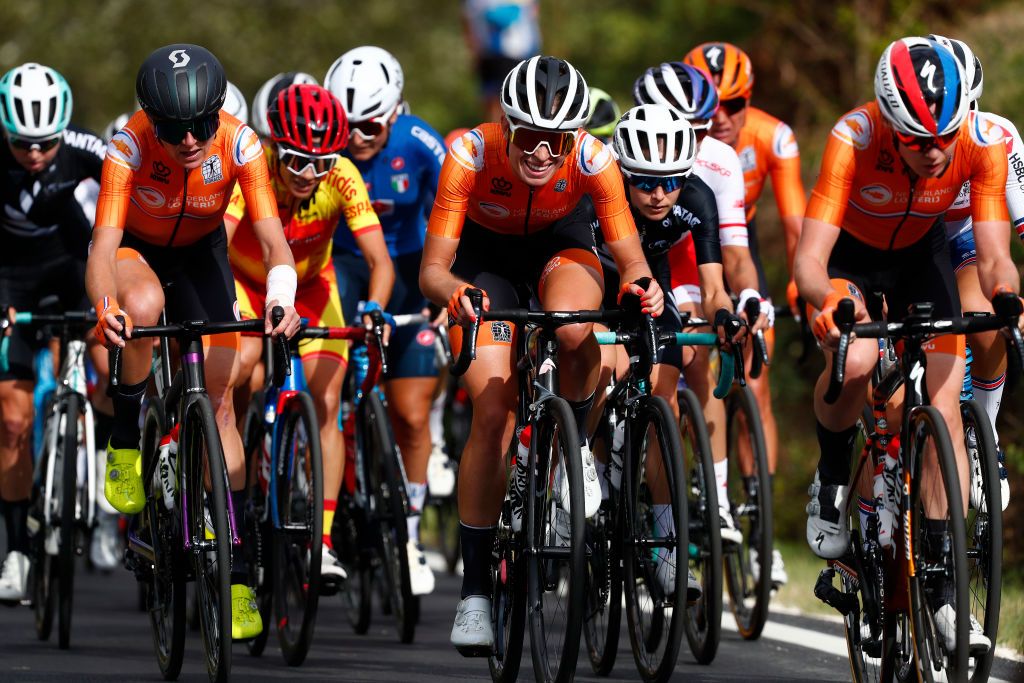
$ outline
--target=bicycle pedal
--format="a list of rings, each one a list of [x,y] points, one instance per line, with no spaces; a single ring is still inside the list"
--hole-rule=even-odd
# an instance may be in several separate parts
[[[844,616],[848,616],[850,612],[856,609],[858,602],[856,596],[839,590],[833,586],[832,581],[836,572],[831,566],[820,572],[814,588],[814,595],[821,601],[837,610]]]

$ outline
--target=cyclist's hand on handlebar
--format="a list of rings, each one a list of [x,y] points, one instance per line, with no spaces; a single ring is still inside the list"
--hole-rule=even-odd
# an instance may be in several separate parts
[[[125,348],[125,339],[130,338],[133,324],[129,315],[119,307],[118,302],[112,297],[103,297],[96,303],[97,323],[95,330],[96,337],[106,348],[111,349],[115,346]],[[122,316],[125,322],[123,326],[116,320],[118,316]]]
[[[856,297],[852,297],[845,293],[832,290],[826,297],[820,312],[814,320],[812,326],[812,332],[823,348],[827,351],[834,352],[838,349],[841,332],[834,321],[834,315],[839,302],[846,298],[851,298],[855,304],[854,322],[868,321],[868,313],[862,301]],[[855,335],[851,335],[851,342],[855,339]]]
[[[14,324],[15,324],[17,312],[15,308],[9,306],[5,308],[7,312],[6,319],[2,321],[3,332],[4,336],[10,336]]]
[[[800,295],[795,280],[790,280],[787,286],[786,295],[787,303],[793,317],[798,322],[800,322],[802,318],[802,312],[798,303]]]
[[[659,317],[664,311],[664,293],[655,278],[644,278],[646,287],[640,285],[638,281],[622,284],[618,296],[618,301],[621,305],[623,295],[630,294],[640,297],[641,313],[648,314],[655,318]]]
[[[713,322],[713,326],[719,338],[719,343],[723,345],[740,342],[745,336],[747,332],[747,325],[743,318],[735,313],[721,307],[715,314]]]
[[[280,305],[276,299],[270,301],[266,302],[265,313],[265,334],[276,337],[282,334],[289,339],[297,333],[301,322],[300,318],[294,306],[282,306],[285,313],[280,325],[274,326],[271,316],[272,309],[276,306]]]
[[[432,312],[430,307],[425,307],[422,311],[422,315],[429,321],[428,325],[432,328],[436,329],[447,323],[448,314],[447,310],[443,308],[438,311],[435,316]]]
[[[447,306],[447,312],[450,317],[455,320],[457,324],[461,325],[465,323],[474,321],[475,316],[473,311],[472,304],[466,293],[467,290],[475,288],[470,283],[462,283],[451,296]],[[489,310],[490,304],[486,291],[479,289],[483,294],[483,299],[482,310]]]
[[[758,291],[749,288],[743,290],[740,294],[737,305],[736,310],[740,316],[750,327],[751,334],[765,330],[774,326],[774,307],[770,300],[764,299]],[[755,299],[759,304],[759,314],[756,320],[747,320],[745,309],[746,302],[750,299]]]
[[[994,307],[995,307],[996,299],[1002,295],[1009,294],[1013,294],[1018,297],[1021,303],[1021,306],[1024,307],[1024,297],[1015,294],[1010,286],[1005,284],[1000,284],[995,287],[991,299]],[[1021,333],[1024,334],[1024,315],[1019,315],[1017,319],[1017,326]],[[1009,332],[1005,329],[1003,331],[1004,336],[1009,336]],[[1000,308],[996,308],[997,313]]]

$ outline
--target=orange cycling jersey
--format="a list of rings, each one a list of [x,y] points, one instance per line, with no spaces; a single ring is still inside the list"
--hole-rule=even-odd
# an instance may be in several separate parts
[[[899,249],[915,243],[925,235],[935,222],[954,202],[964,182],[970,180],[971,210],[974,221],[1009,221],[1005,193],[1007,170],[1007,154],[1002,138],[997,135],[986,137],[972,124],[975,113],[971,112],[961,127],[949,165],[939,178],[911,178],[897,152],[891,129],[882,118],[877,103],[871,102],[844,115],[834,127],[825,149],[820,175],[807,207],[806,216],[840,227],[864,243],[880,249]]]
[[[146,113],[140,111],[113,137],[107,147],[96,210],[96,225],[122,229],[147,242],[162,246],[186,246],[214,231],[221,223],[236,180],[240,183],[252,220],[277,217],[276,203],[268,181],[268,172],[260,141],[253,130],[225,112],[220,112],[220,126],[210,145],[208,155],[200,168],[188,171],[169,156],[156,137]]]
[[[340,217],[344,216],[353,235],[380,228],[379,220],[371,204],[366,187],[358,171],[349,159],[342,157],[318,186],[310,198],[302,201],[295,199],[275,170],[271,177],[271,183],[287,240],[293,254],[298,279],[300,283],[316,276],[331,262],[332,239]],[[243,190],[236,186],[226,213],[228,218],[239,222],[230,245],[229,254],[233,270],[253,282],[263,282],[266,276],[261,247],[246,211],[247,199]],[[269,166],[274,162],[273,152],[268,149],[265,154]]]
[[[746,215],[749,224],[756,214],[756,204],[762,193],[767,177],[771,176],[773,189],[780,217],[803,216],[807,204],[800,172],[800,160],[798,146],[792,130],[788,125],[760,109],[748,106],[746,121],[738,136],[736,148],[744,174]]]
[[[443,163],[434,205],[427,228],[428,234],[457,239],[461,234],[465,217],[497,233],[526,235],[544,229],[573,210],[584,195],[590,195],[606,241],[610,242],[635,234],[636,230],[625,195],[621,174],[609,148],[588,133],[580,132],[564,163],[544,187],[532,188],[518,179],[510,165],[506,138],[499,123],[484,123],[455,140]]]

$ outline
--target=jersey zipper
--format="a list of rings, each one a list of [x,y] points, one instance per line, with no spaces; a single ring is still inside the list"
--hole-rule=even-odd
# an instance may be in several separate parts
[[[909,216],[914,198],[916,185],[918,178],[916,174],[911,181],[906,209],[902,218],[892,234],[889,245],[888,250],[892,251],[899,232],[905,223]]]
[[[173,242],[183,219],[187,203],[187,184],[189,172],[189,169],[185,169],[183,185],[183,194],[181,202],[181,209],[170,238],[166,246],[169,247],[173,246]]]
[[[528,200],[526,208],[526,214],[524,220],[524,231],[523,235],[525,239],[528,235],[529,220],[532,207],[532,203],[534,195],[534,188],[531,186],[529,190]]]

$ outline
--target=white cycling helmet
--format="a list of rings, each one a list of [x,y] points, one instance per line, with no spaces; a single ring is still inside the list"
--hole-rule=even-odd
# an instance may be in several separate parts
[[[983,76],[982,67],[978,58],[967,44],[962,41],[935,34],[930,34],[929,38],[939,43],[951,51],[965,71],[965,82],[969,85],[968,96],[972,107],[976,108],[983,91]]]
[[[590,95],[584,77],[568,61],[549,56],[536,56],[522,61],[513,68],[505,78],[500,91],[500,104],[506,116],[515,123],[546,130],[571,131],[584,126],[589,118]]]
[[[229,81],[227,81],[226,96],[222,109],[227,113],[233,116],[244,123],[247,123],[248,115],[248,107],[245,99],[238,87]]]
[[[970,105],[964,69],[951,51],[936,41],[921,37],[906,37],[889,44],[880,59],[875,74],[875,96],[883,116],[896,132],[906,135],[925,137],[939,137],[956,131],[966,118]]]
[[[404,84],[404,74],[399,62],[390,52],[375,46],[361,46],[344,53],[330,67],[325,78],[325,86],[341,101],[350,122],[355,123],[392,115],[401,103]]]
[[[108,123],[103,132],[103,139],[109,141],[113,136],[116,133],[124,127],[131,118],[132,114],[127,112],[119,115],[109,123]]]
[[[613,145],[618,158],[621,171],[624,175],[689,176],[693,169],[698,147],[695,133],[691,125],[680,112],[672,108],[656,104],[644,104],[629,109],[620,119],[614,130]]]
[[[258,91],[252,103],[252,118],[251,125],[262,138],[270,138],[271,132],[267,117],[270,102],[281,91],[292,85],[303,84],[320,85],[315,77],[307,73],[301,72],[284,72],[276,75],[264,83]]]
[[[72,110],[72,96],[70,88],[65,79],[55,69],[35,63],[25,63],[8,71],[0,80],[0,119],[8,135],[24,138],[42,140],[54,138],[63,132],[69,124]]]
[[[697,67],[680,62],[667,62],[647,69],[634,83],[634,99],[637,104],[658,104],[672,108],[680,112],[690,121],[702,121],[699,127],[703,129],[710,128],[711,120],[719,106],[719,97],[714,83],[707,72]]]

